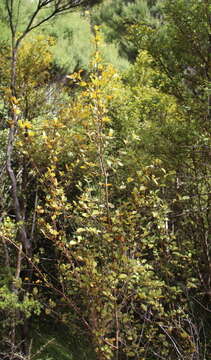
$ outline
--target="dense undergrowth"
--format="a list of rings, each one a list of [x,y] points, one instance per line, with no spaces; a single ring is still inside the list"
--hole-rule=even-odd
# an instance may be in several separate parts
[[[94,8],[86,7],[81,14],[64,14],[67,5],[74,9],[74,1],[35,1],[31,4],[20,1],[22,16],[14,1],[1,0],[3,41],[0,50],[0,146],[0,256],[0,358],[7,360],[129,360],[179,359],[184,360],[208,360],[211,353],[211,322],[210,311],[211,277],[210,239],[211,235],[210,145],[210,4],[206,1],[106,1]],[[52,24],[46,21],[39,27],[39,22],[47,18],[52,14]],[[85,43],[80,38],[86,29]],[[60,16],[55,19],[53,14],[59,10]]]

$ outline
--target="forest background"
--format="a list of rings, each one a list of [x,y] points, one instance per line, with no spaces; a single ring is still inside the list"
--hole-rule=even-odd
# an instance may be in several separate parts
[[[86,0],[0,0],[1,35],[0,58],[0,263],[0,358],[7,360],[153,360],[157,359],[208,360],[211,355],[211,190],[210,88],[211,66],[211,6],[208,0]]]

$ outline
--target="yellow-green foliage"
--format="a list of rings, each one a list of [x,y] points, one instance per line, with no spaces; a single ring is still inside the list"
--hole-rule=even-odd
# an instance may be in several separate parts
[[[47,91],[51,61],[51,40],[39,36],[23,43],[18,58],[16,86],[17,96],[11,96],[11,88],[5,86],[9,75],[6,58],[7,48],[3,49],[1,61],[4,77],[1,90],[6,104],[16,115],[13,120],[17,120],[15,131],[8,133],[15,137],[13,152],[8,141],[6,167],[1,153],[1,170],[6,180],[1,195],[1,265],[0,310],[4,321],[11,310],[10,330],[19,329],[20,314],[24,313],[24,322],[31,315],[31,327],[37,329],[38,323],[34,311],[42,322],[49,322],[49,316],[62,322],[76,335],[88,338],[99,360],[125,359],[138,359],[151,360],[158,357],[172,360],[178,358],[188,360],[198,355],[203,347],[195,309],[198,305],[207,314],[204,299],[208,299],[210,260],[209,254],[210,178],[208,159],[210,143],[206,126],[200,134],[193,116],[169,89],[169,82],[173,86],[166,73],[156,66],[155,57],[147,51],[140,51],[135,64],[122,76],[101,57],[99,28],[95,26],[94,54],[88,74],[81,70],[66,76],[66,88],[54,88],[60,94],[49,97]],[[25,253],[22,234],[23,228],[30,243],[30,253]],[[13,131],[14,125],[8,112],[8,124]],[[14,211],[18,197],[20,209]],[[11,196],[11,183],[12,179],[13,200]],[[19,210],[21,221],[17,221]],[[3,137],[9,132],[4,129]],[[5,167],[10,177],[6,177]]]

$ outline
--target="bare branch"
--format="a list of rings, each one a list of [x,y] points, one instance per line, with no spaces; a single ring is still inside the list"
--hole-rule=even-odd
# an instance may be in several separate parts
[[[15,30],[13,22],[13,0],[5,0],[5,3],[6,9],[8,13],[9,19],[9,23],[12,36],[13,38],[15,34]]]

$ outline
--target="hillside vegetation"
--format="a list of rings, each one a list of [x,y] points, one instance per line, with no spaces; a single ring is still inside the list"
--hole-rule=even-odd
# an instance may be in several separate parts
[[[85,0],[0,0],[1,35],[0,58],[0,292],[0,360],[209,360],[211,356],[211,139],[211,8],[208,0]]]

